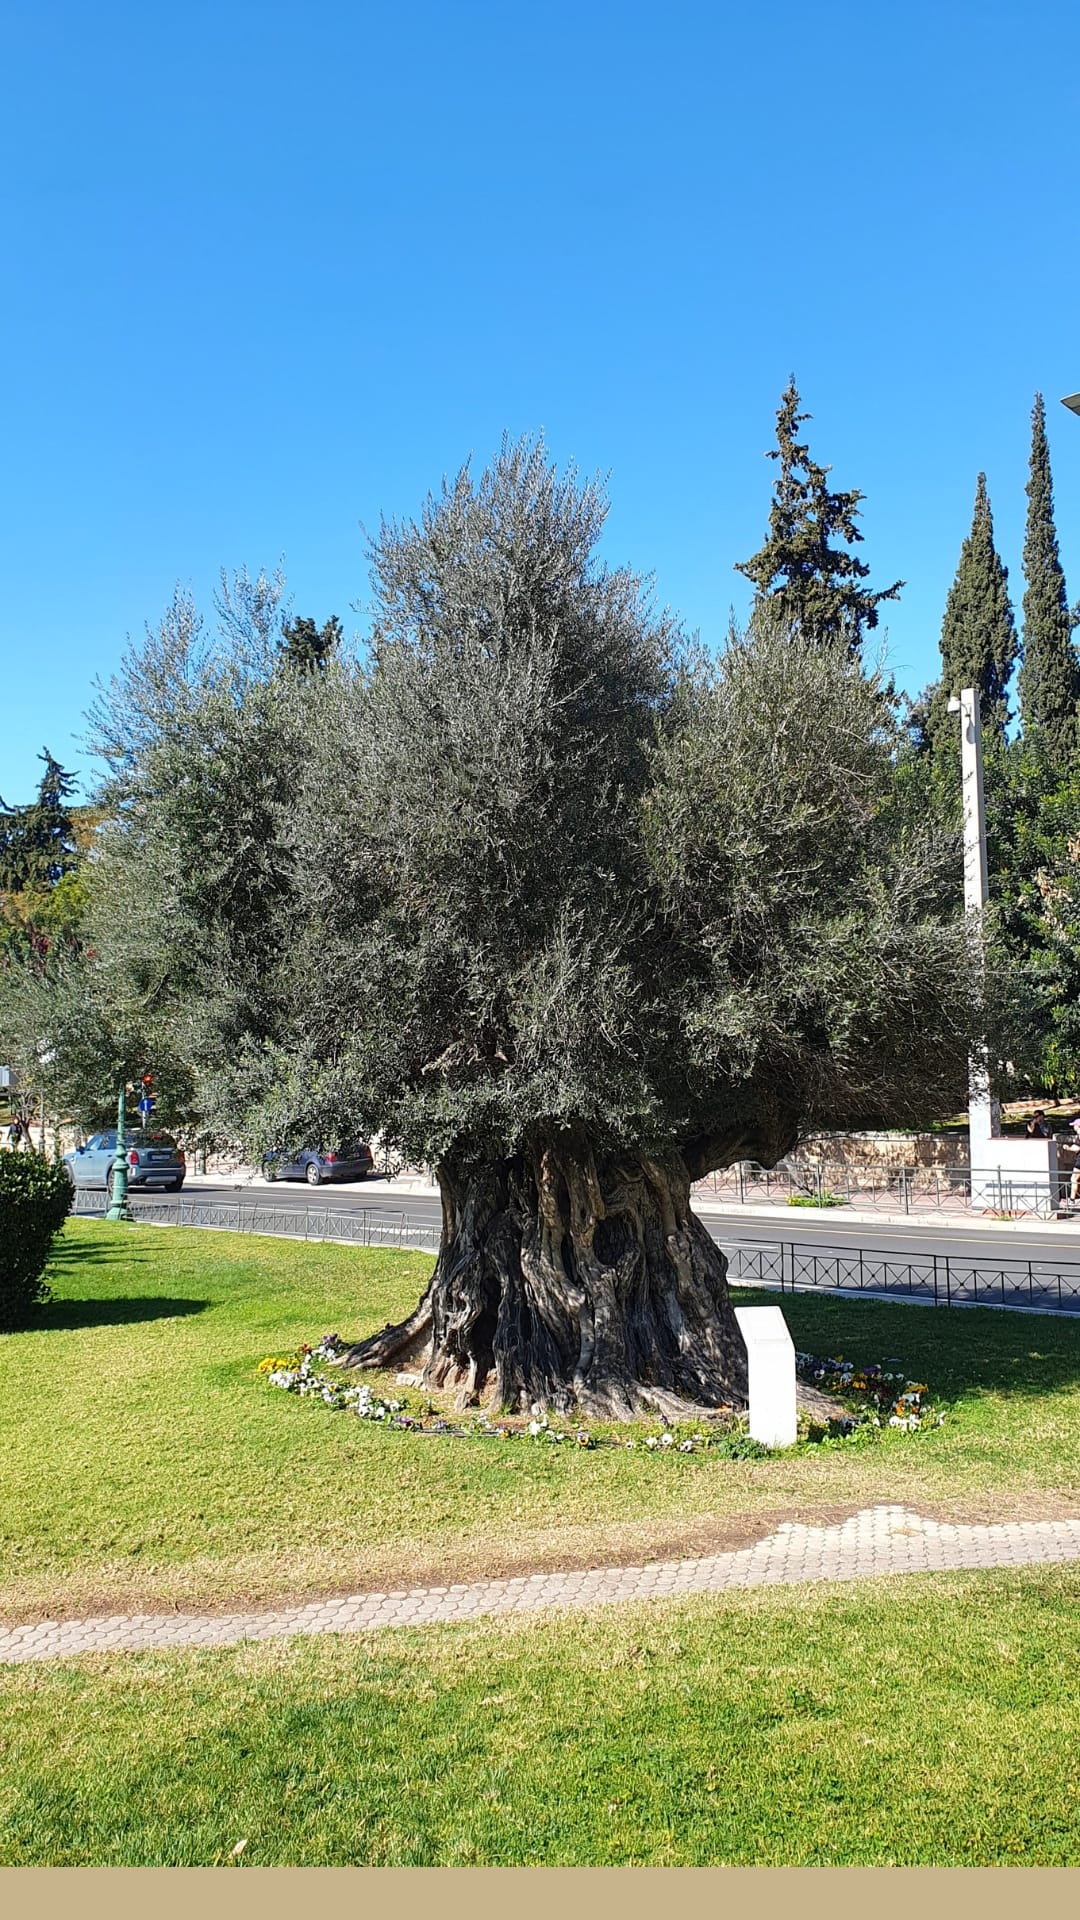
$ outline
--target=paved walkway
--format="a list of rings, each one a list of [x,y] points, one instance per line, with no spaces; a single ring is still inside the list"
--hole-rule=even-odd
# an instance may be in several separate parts
[[[898,1506],[880,1506],[859,1512],[841,1524],[821,1528],[786,1522],[752,1547],[697,1559],[575,1572],[558,1572],[450,1586],[355,1595],[270,1611],[216,1615],[123,1615],[0,1629],[0,1664],[41,1661],[87,1653],[187,1647],[219,1647],[251,1640],[422,1625],[541,1610],[580,1609],[615,1603],[818,1581],[845,1581],[895,1573],[1022,1566],[1080,1559],[1080,1519],[955,1526],[925,1519]]]

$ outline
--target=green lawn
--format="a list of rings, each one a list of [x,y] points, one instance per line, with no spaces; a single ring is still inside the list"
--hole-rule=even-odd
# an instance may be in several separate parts
[[[359,1335],[412,1306],[430,1266],[429,1257],[176,1230],[70,1222],[53,1267],[54,1302],[35,1331],[0,1337],[0,1619],[183,1603],[219,1605],[325,1591],[715,1549],[761,1535],[779,1517],[836,1517],[878,1500],[902,1501],[942,1516],[973,1519],[1074,1512],[1080,1483],[1080,1328],[1066,1320],[789,1296],[784,1306],[798,1345],[867,1362],[894,1354],[950,1408],[944,1428],[870,1443],[835,1443],[761,1461],[563,1450],[526,1444],[435,1439],[388,1431],[265,1387],[253,1371],[260,1358],[331,1330]]]
[[[5,1865],[202,1865],[224,1860],[245,1839],[244,1865],[621,1864],[1078,1864],[1075,1756],[1080,1744],[1080,1568],[1008,1574],[917,1576],[845,1587],[793,1589],[599,1611],[587,1616],[260,1644],[218,1653],[110,1656],[0,1673],[0,1861]]]

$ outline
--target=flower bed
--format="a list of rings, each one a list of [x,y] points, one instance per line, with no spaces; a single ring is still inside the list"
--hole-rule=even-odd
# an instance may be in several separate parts
[[[706,1421],[675,1424],[658,1415],[655,1424],[641,1421],[630,1434],[624,1428],[552,1424],[546,1412],[534,1405],[529,1417],[492,1419],[482,1414],[465,1418],[449,1418],[428,1399],[419,1395],[385,1395],[366,1382],[356,1383],[343,1377],[339,1366],[348,1346],[335,1334],[326,1334],[315,1347],[303,1346],[295,1356],[265,1358],[257,1369],[269,1385],[398,1431],[458,1438],[527,1441],[535,1445],[559,1445],[589,1450],[603,1447],[639,1450],[655,1455],[710,1452],[728,1458],[765,1458],[770,1451],[748,1435],[746,1416],[729,1407],[719,1409]],[[925,1404],[926,1385],[907,1380],[894,1361],[858,1368],[848,1361],[798,1353],[795,1360],[800,1377],[837,1401],[837,1412],[826,1421],[802,1421],[800,1438],[853,1437],[858,1433],[889,1428],[905,1431],[941,1424],[944,1416]]]
[[[862,1367],[842,1358],[825,1358],[798,1351],[796,1355],[796,1370],[802,1378],[822,1391],[848,1402],[850,1411],[837,1423],[849,1433],[863,1427],[913,1431],[942,1424],[946,1415],[925,1402],[926,1384],[907,1379],[898,1360],[892,1359]]]

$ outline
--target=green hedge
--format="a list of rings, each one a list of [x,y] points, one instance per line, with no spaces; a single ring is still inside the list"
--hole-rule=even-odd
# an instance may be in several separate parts
[[[50,1297],[42,1276],[55,1236],[62,1226],[72,1206],[73,1188],[66,1170],[36,1153],[6,1150],[0,1151],[0,1331],[9,1331],[28,1325],[35,1306]]]

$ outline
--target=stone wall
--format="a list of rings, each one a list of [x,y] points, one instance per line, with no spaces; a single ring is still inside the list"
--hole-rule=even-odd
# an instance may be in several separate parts
[[[853,1171],[864,1169],[875,1171],[962,1167],[968,1164],[968,1137],[966,1132],[940,1135],[890,1132],[823,1133],[806,1138],[787,1158],[789,1164],[844,1168]]]

